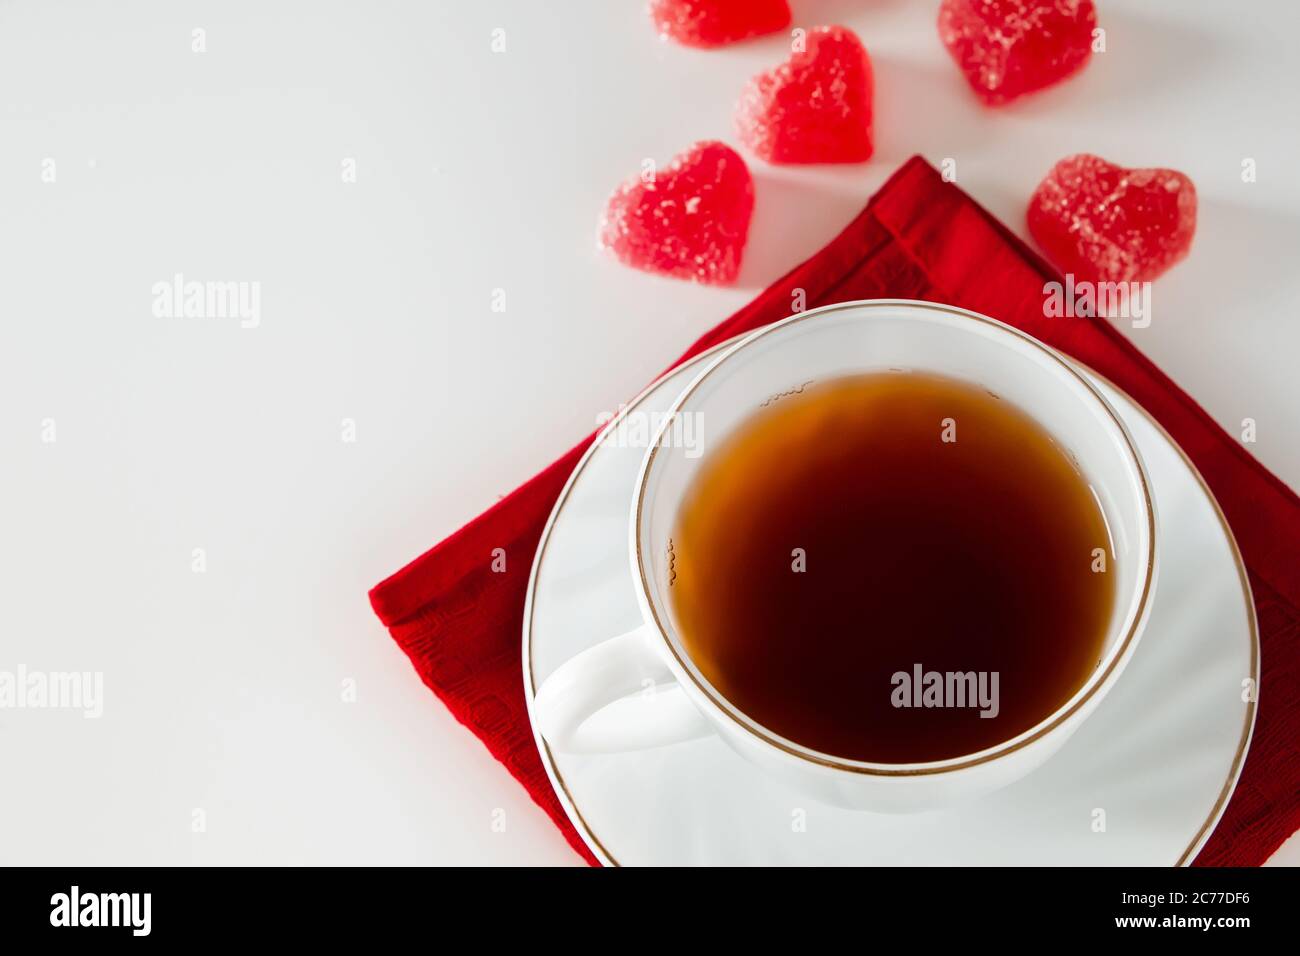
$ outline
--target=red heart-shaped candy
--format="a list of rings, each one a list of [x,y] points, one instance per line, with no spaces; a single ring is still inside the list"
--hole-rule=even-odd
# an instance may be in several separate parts
[[[1029,232],[1061,271],[1087,281],[1145,281],[1155,278],[1188,254],[1195,231],[1197,203],[1194,185],[1186,175],[1166,168],[1126,169],[1093,155],[1079,154],[1059,161],[1038,186],[1031,199],[1027,217]]]
[[[650,15],[661,36],[691,47],[711,48],[780,30],[791,22],[791,13],[786,0],[650,0]]]
[[[754,203],[753,179],[741,155],[721,142],[703,141],[674,158],[668,166],[627,180],[610,196],[599,230],[599,245],[613,253],[621,262],[638,269],[710,284],[732,283],[738,275]]]
[[[940,37],[978,97],[995,106],[1061,81],[1084,66],[1091,55],[1097,16],[1093,0],[943,0],[937,21]]]
[[[771,163],[857,163],[869,158],[873,150],[872,127],[873,70],[866,50],[852,30],[838,26],[812,28],[804,37],[795,37],[796,50],[786,62],[753,78],[746,87],[736,111],[736,125],[742,142],[758,156]]]

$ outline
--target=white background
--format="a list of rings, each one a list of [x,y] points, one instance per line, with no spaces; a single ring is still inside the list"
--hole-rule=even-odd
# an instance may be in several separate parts
[[[846,23],[863,37],[877,68],[877,155],[866,165],[840,169],[774,169],[754,160],[758,202],[740,286],[710,289],[632,272],[596,254],[593,235],[605,195],[650,156],[663,162],[697,138],[731,137],[730,110],[745,79],[786,55],[781,35],[710,53],[659,42],[639,0],[567,2],[7,2],[0,6],[0,310],[5,340],[0,353],[0,669],[102,670],[106,697],[102,720],[59,711],[0,711],[0,861],[11,863],[575,863],[577,858],[520,787],[428,692],[368,608],[367,589],[534,474],[656,374],[692,340],[833,236],[909,154],[956,158],[959,184],[1022,234],[1025,203],[1037,180],[1063,155],[1088,150],[1128,165],[1172,165],[1194,178],[1201,202],[1193,256],[1155,284],[1153,324],[1133,339],[1234,434],[1247,416],[1259,423],[1255,454],[1293,487],[1300,485],[1300,403],[1295,378],[1300,345],[1300,139],[1294,119],[1300,8],[1291,2],[1102,1],[1108,50],[1069,83],[998,112],[979,107],[936,39],[934,0],[792,0],[797,24]],[[190,279],[260,282],[261,326],[244,330],[235,319],[157,319],[150,288],[180,272]],[[1244,157],[1258,162],[1258,182],[1241,182]],[[356,420],[357,442],[340,441],[342,419]],[[207,573],[191,573],[193,549],[206,550]],[[193,29],[205,29],[207,53],[191,52]],[[506,52],[491,53],[492,29],[505,29]],[[342,182],[344,159],[356,159],[357,183]],[[41,442],[43,420],[54,419],[58,441]],[[341,701],[342,681],[356,681],[357,702]],[[490,311],[496,288],[506,290],[506,312]],[[44,160],[55,160],[56,182],[41,182]],[[194,809],[205,811],[207,832],[192,832]]]

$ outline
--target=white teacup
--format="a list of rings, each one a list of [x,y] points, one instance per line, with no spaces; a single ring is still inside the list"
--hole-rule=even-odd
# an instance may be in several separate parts
[[[1063,744],[1115,684],[1134,651],[1149,612],[1156,574],[1156,518],[1145,467],[1123,423],[1101,394],[1058,353],[1016,329],[976,313],[924,302],[877,300],[832,305],[796,315],[750,334],[712,360],[677,399],[643,461],[630,515],[630,558],[644,625],[586,650],[553,672],[536,693],[533,714],[548,745],[561,752],[615,752],[669,744],[715,732],[739,754],[810,797],[842,807],[902,813],[950,805],[1009,784],[1037,767]],[[711,442],[726,436],[771,397],[809,383],[845,375],[892,369],[928,371],[980,385],[1030,413],[1073,459],[1095,493],[1112,537],[1115,602],[1099,665],[1081,688],[1054,712],[1024,733],[981,751],[939,761],[907,764],[868,763],[815,751],[768,730],[726,700],[692,662],[679,635],[668,588],[671,535],[679,505],[708,452],[670,439],[675,416],[697,416]]]

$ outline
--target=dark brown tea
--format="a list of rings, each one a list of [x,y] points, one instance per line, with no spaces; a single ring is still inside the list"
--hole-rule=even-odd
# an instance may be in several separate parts
[[[696,666],[727,699],[759,724],[799,744],[834,756],[883,763],[925,762],[969,754],[1010,739],[1045,718],[1073,695],[1098,665],[1114,602],[1111,542],[1102,512],[1086,480],[1063,449],[1026,413],[976,386],[929,374],[889,371],[808,384],[771,400],[705,459],[683,502],[672,538],[675,576],[669,590],[683,641]]]

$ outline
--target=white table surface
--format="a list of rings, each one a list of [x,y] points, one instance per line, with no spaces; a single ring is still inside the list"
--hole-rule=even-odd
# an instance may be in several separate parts
[[[1193,256],[1156,283],[1152,326],[1128,334],[1232,432],[1256,419],[1255,454],[1294,488],[1299,485],[1300,185],[1294,93],[1300,85],[1300,8],[1289,0],[1236,4],[1205,0],[1103,0],[1108,49],[1070,83],[998,113],[978,107],[935,37],[935,0],[792,0],[799,24],[850,24],[871,50],[877,73],[877,155],[866,165],[840,169],[774,169],[754,160],[758,203],[740,286],[709,289],[632,272],[597,255],[592,238],[605,195],[648,156],[663,161],[697,138],[730,137],[730,109],[745,78],[785,56],[780,36],[712,53],[662,44],[638,2],[80,2],[0,5],[0,306],[7,341],[0,357],[0,446],[3,450],[0,668],[103,671],[105,711],[99,721],[56,710],[0,711],[0,863],[576,863],[558,832],[486,750],[433,699],[368,608],[366,589],[530,477],[665,366],[685,345],[834,235],[909,154],[956,158],[959,184],[1019,232],[1031,189],[1057,158],[1086,149],[1130,165],[1170,165],[1191,175],[1201,198]],[[189,279],[261,283],[261,321],[155,318],[151,287],[180,271]],[[1256,160],[1258,181],[1242,183],[1241,162]],[[207,573],[192,573],[193,549],[205,549]],[[491,52],[493,29],[505,29],[506,52]],[[341,441],[342,419],[355,420],[356,442]],[[341,181],[346,158],[356,160],[356,183]],[[194,29],[205,30],[206,52],[192,52]],[[505,289],[506,311],[491,310],[494,289]],[[55,421],[56,442],[41,441],[45,419]],[[1296,838],[1278,857],[1300,860]]]

